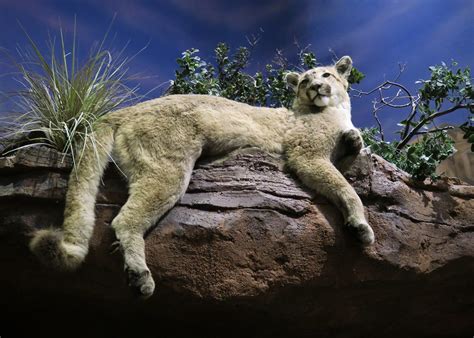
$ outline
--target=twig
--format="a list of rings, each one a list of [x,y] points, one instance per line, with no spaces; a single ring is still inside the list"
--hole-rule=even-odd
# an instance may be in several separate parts
[[[373,110],[372,112],[378,126],[380,136],[382,141],[385,141],[383,129],[381,122],[376,112],[382,108],[382,106],[376,107],[377,101],[374,100],[373,103]]]
[[[454,129],[454,126],[447,126],[445,127],[439,128],[435,128],[430,130],[424,131],[419,131],[415,133],[415,135],[419,135],[432,133],[444,131]]]
[[[386,90],[391,89],[392,85],[393,86],[400,88],[396,95],[395,96],[391,101],[392,102],[396,99],[401,97],[399,95],[400,91],[403,91],[408,95],[406,96],[409,100],[410,101],[404,104],[396,105],[398,104],[386,103],[385,98],[381,97],[381,102],[392,108],[402,108],[407,107],[411,105],[413,105],[414,98],[408,90],[407,88],[400,84],[395,82],[390,81],[386,81],[386,82],[388,86],[387,86],[380,88],[380,92],[382,89]]]

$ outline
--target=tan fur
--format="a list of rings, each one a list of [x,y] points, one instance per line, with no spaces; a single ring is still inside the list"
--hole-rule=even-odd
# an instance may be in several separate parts
[[[98,152],[94,152],[92,146],[86,147],[85,157],[70,176],[62,234],[39,231],[29,246],[44,261],[50,260],[52,265],[73,268],[77,267],[85,258],[94,223],[94,205],[100,178],[111,154],[129,180],[129,198],[112,224],[123,252],[130,285],[144,297],[150,296],[154,289],[154,281],[146,264],[143,234],[167,211],[173,207],[186,190],[195,161],[203,154],[212,155],[224,154],[238,148],[253,146],[269,152],[285,154],[288,168],[298,176],[304,184],[333,201],[343,214],[346,224],[355,230],[363,244],[371,244],[374,240],[373,232],[365,219],[362,203],[353,189],[336,168],[338,164],[357,155],[362,145],[360,134],[351,123],[350,102],[347,93],[347,79],[352,63],[350,57],[344,57],[334,66],[316,68],[302,74],[288,73],[287,81],[297,94],[292,110],[254,107],[219,97],[198,95],[173,95],[149,101],[111,113],[100,121],[95,137],[100,146]]]

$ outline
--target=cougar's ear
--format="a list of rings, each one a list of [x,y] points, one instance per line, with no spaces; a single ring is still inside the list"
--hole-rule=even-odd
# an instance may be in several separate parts
[[[297,92],[298,84],[300,75],[298,73],[294,72],[289,72],[291,73],[286,74],[285,79],[288,87],[292,89],[295,93]]]
[[[338,60],[335,65],[335,67],[338,72],[343,78],[347,79],[349,76],[351,72],[352,66],[352,59],[348,56],[344,56]]]

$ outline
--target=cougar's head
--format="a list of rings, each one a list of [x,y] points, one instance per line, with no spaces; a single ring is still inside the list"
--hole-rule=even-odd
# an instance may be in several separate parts
[[[348,85],[348,78],[351,72],[352,66],[352,59],[348,56],[344,56],[332,66],[318,67],[307,71],[301,74],[293,72],[286,75],[286,80],[289,87],[295,91],[297,103],[308,105],[314,105],[320,107],[327,107],[336,106],[344,102],[349,102],[349,97],[347,93]]]

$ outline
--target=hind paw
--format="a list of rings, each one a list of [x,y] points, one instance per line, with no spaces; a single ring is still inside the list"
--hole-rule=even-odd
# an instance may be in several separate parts
[[[62,232],[54,229],[43,229],[35,232],[29,244],[30,249],[44,265],[63,270],[73,270],[78,268],[82,263],[87,253],[87,247],[64,241]]]
[[[125,271],[127,274],[128,284],[131,288],[134,293],[141,298],[148,298],[152,295],[154,291],[155,285],[154,281],[149,270],[143,270],[139,271],[126,267]]]

